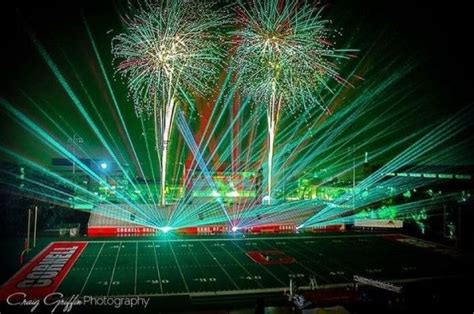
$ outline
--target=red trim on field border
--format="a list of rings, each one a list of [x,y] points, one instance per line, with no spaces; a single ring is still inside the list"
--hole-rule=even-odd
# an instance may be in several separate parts
[[[151,235],[156,233],[157,229],[149,227],[137,226],[89,226],[87,230],[87,235],[93,237],[98,237],[102,236],[107,237],[114,236],[127,235]]]
[[[14,293],[22,292],[26,294],[28,299],[43,297],[55,291],[60,285],[87,245],[87,241],[78,241],[70,242],[62,241],[60,242],[52,242],[42,250],[31,260],[26,264],[5,283],[0,287],[0,301],[4,301],[10,295]],[[55,277],[51,279],[54,281],[46,287],[39,288],[18,288],[17,284],[24,280],[29,273],[37,266],[39,265],[42,260],[57,248],[70,248],[74,246],[79,246],[73,254]]]

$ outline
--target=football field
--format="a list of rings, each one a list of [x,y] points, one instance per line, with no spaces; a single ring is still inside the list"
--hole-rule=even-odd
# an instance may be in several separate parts
[[[401,284],[411,281],[461,276],[468,271],[469,264],[456,250],[399,234],[347,234],[343,235],[316,235],[202,238],[174,239],[148,239],[118,238],[102,240],[63,242],[53,242],[19,271],[3,288],[15,287],[38,265],[43,265],[51,256],[45,256],[55,246],[63,246],[62,250],[80,247],[73,256],[61,270],[54,288],[43,293],[57,291],[67,295],[108,296],[149,296],[160,297],[181,296],[202,297],[219,295],[226,296],[259,293],[276,293],[288,289],[291,278],[298,287],[309,288],[311,277],[318,288],[332,288],[353,285],[353,275]]]
[[[84,250],[59,287],[59,291],[65,294],[98,295],[151,295],[155,296],[179,294],[199,295],[214,294],[233,294],[259,292],[281,291],[289,286],[289,281],[292,277],[298,286],[309,286],[310,278],[315,276],[318,286],[327,287],[352,283],[354,274],[380,280],[399,281],[462,275],[463,267],[458,262],[455,252],[419,241],[397,236],[393,237],[368,235],[362,236],[348,236],[293,237],[237,239],[200,239],[143,241],[127,240],[89,242]],[[252,254],[258,258],[252,260]]]

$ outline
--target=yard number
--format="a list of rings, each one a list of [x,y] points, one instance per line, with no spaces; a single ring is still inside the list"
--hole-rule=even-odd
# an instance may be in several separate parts
[[[242,277],[240,278],[245,278],[247,280],[261,280],[261,276],[255,275],[257,276],[250,276]]]
[[[216,282],[216,278],[212,277],[208,278],[194,278],[194,281],[203,282]]]

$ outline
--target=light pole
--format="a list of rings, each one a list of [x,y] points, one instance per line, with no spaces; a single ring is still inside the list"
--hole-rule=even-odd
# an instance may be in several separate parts
[[[28,209],[28,214],[27,231],[27,245],[26,249],[29,250],[30,248],[30,236],[31,224],[31,220],[32,210],[30,209]]]
[[[33,235],[33,248],[37,247],[36,246],[36,242],[37,226],[38,207],[39,206],[35,206],[34,212],[34,216]]]

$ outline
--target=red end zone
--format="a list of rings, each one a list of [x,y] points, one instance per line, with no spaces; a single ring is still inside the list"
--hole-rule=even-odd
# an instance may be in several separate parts
[[[28,263],[7,282],[0,288],[0,301],[4,301],[9,296],[15,293],[22,292],[26,294],[29,298],[41,298],[55,291],[56,290],[86,246],[87,242],[54,242],[49,245]]]

